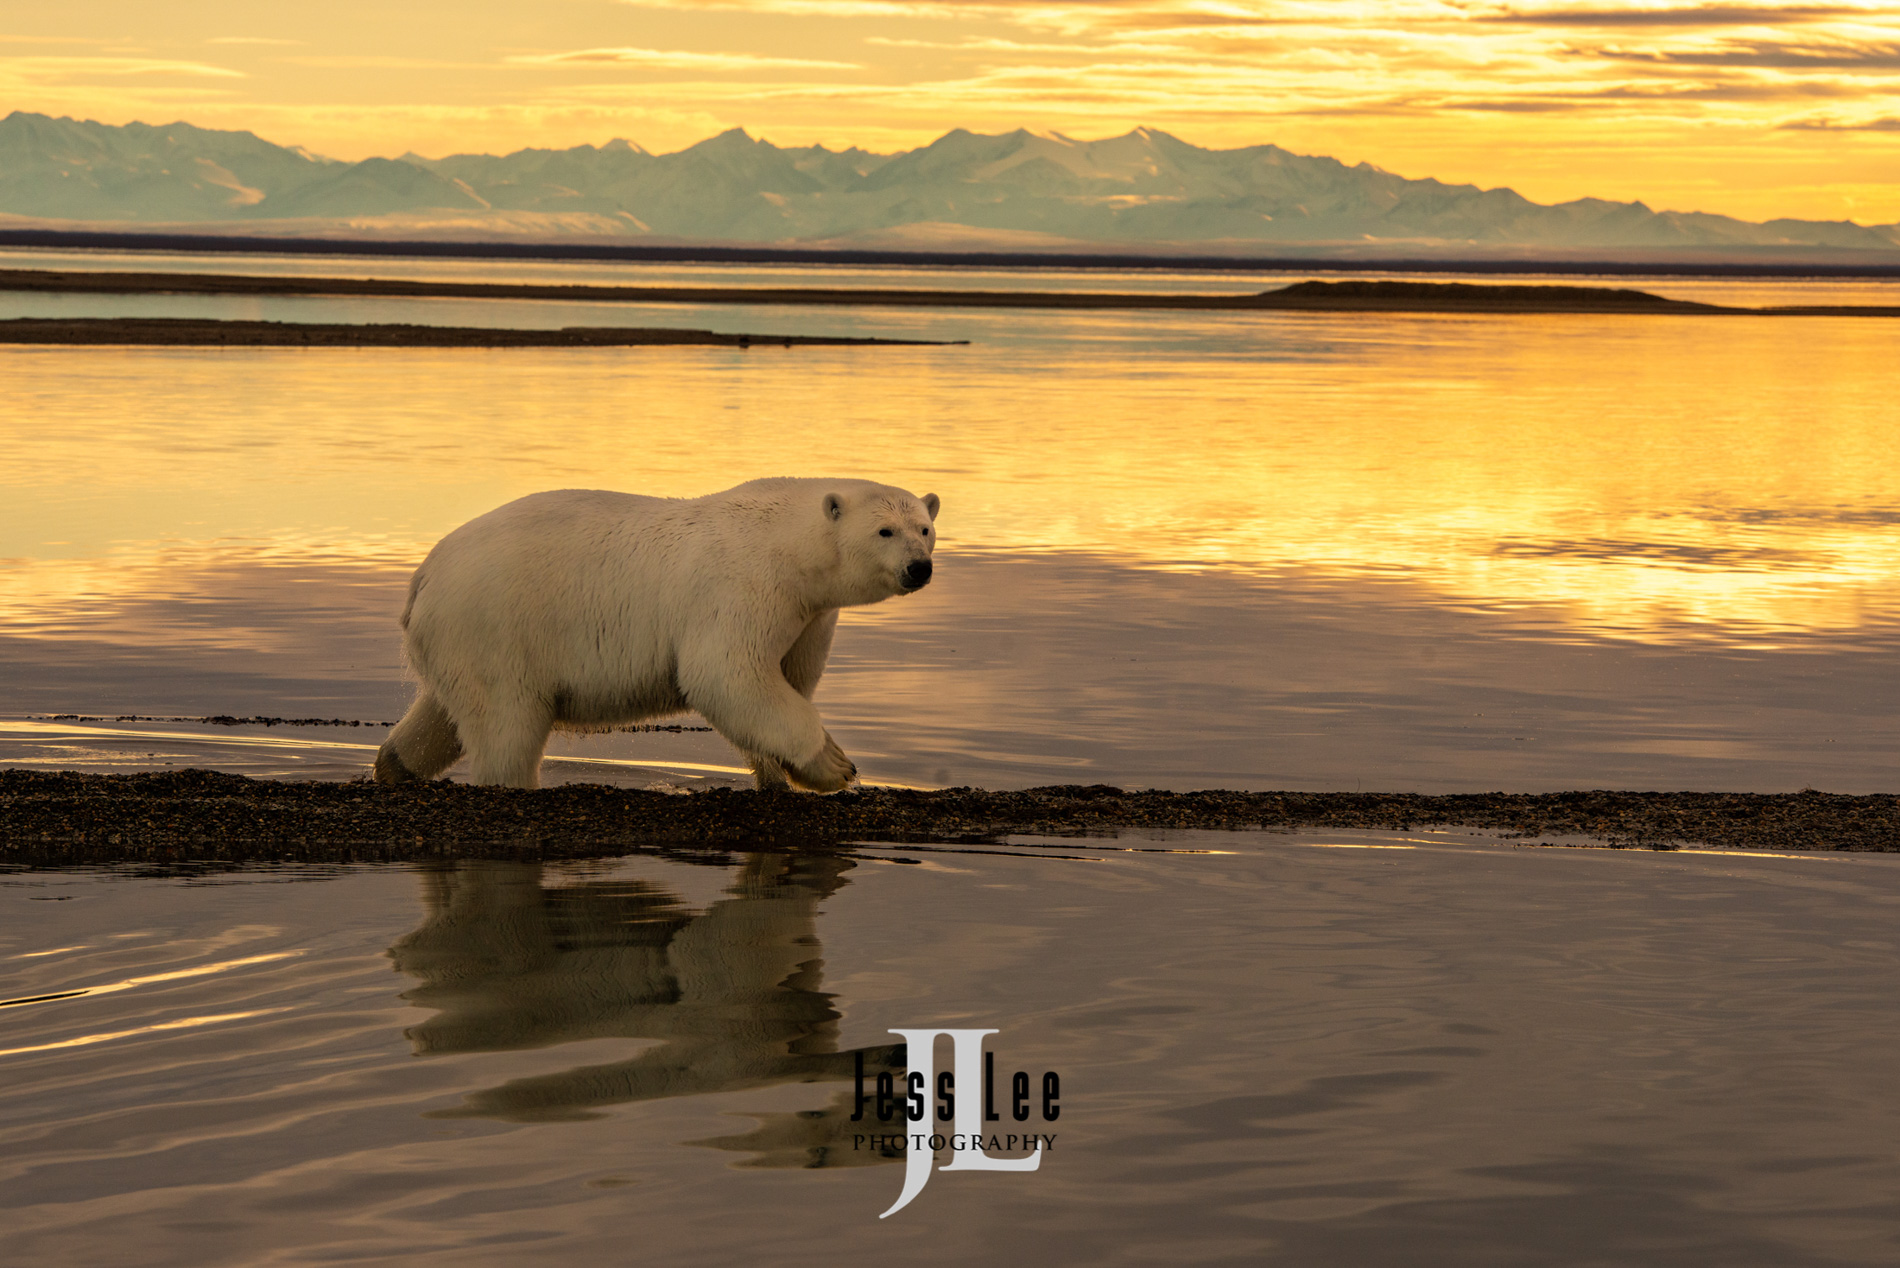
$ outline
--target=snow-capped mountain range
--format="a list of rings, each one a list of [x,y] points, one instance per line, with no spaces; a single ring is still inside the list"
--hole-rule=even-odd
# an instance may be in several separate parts
[[[1263,248],[1318,244],[1478,249],[1612,249],[1831,248],[1890,253],[1900,251],[1900,226],[1782,219],[1761,223],[1592,198],[1542,206],[1508,189],[1446,184],[1263,145],[1208,151],[1151,128],[1092,143],[1022,130],[992,137],[958,129],[919,149],[887,155],[817,146],[781,148],[736,128],[675,153],[654,154],[626,141],[508,154],[332,160],[241,132],[207,130],[188,124],[114,126],[16,111],[0,122],[0,217],[69,224],[75,222],[390,234],[614,236],[692,242],[1019,248],[1050,246]]]

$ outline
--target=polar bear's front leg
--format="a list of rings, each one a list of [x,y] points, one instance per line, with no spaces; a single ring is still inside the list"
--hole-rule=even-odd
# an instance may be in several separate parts
[[[782,791],[790,788],[790,782],[784,765],[775,758],[755,753],[746,754],[748,763],[755,776],[756,786],[759,791]]]
[[[807,699],[811,699],[825,667],[839,617],[836,608],[821,613],[809,623],[780,661],[781,672],[791,686]]]
[[[681,657],[679,672],[681,692],[688,705],[699,712],[725,738],[750,757],[761,788],[775,787],[776,766],[792,781],[819,792],[838,791],[856,777],[856,767],[825,730],[815,706],[787,681],[777,661],[708,643]]]
[[[838,619],[838,612],[834,609],[821,613],[811,621],[781,660],[780,669],[787,682],[807,700],[811,699],[825,667]],[[786,790],[790,783],[785,765],[776,758],[758,753],[748,753],[747,757],[760,791]]]

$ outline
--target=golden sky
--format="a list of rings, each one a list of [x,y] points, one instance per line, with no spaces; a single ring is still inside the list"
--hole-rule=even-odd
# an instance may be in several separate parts
[[[1266,142],[1422,177],[1509,187],[1545,203],[1587,195],[1744,216],[1900,221],[1900,3],[1859,1],[1782,5],[1646,0],[747,0],[328,0],[327,4],[261,5],[252,0],[83,0],[75,4],[14,4],[0,21],[0,106],[123,123],[184,121],[240,129],[339,158],[557,147],[622,137],[663,153],[736,125],[778,143],[897,149],[923,144],[955,126],[993,133],[1022,126],[1094,140],[1146,124],[1215,149]]]

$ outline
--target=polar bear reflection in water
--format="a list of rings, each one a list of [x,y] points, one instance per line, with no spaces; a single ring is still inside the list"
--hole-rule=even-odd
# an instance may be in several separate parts
[[[374,775],[383,784],[435,778],[466,753],[475,783],[532,787],[552,728],[590,730],[695,710],[746,756],[761,789],[841,790],[858,774],[855,766],[826,730],[811,699],[827,661],[840,610],[912,593],[930,582],[939,499],[864,480],[765,479],[697,499],[668,499],[597,490],[562,490],[523,497],[463,525],[439,542],[415,572],[401,619],[404,651],[418,682],[418,696],[376,755]]]
[[[405,1032],[418,1055],[529,1049],[598,1038],[661,1039],[629,1060],[516,1080],[468,1095],[463,1106],[435,1115],[541,1121],[597,1117],[600,1106],[803,1082],[845,1083],[821,1110],[753,1115],[759,1124],[747,1134],[691,1143],[754,1153],[750,1167],[862,1166],[886,1160],[874,1151],[851,1149],[852,1078],[861,1052],[867,1074],[904,1068],[902,1044],[839,1051],[833,997],[819,990],[823,968],[815,921],[818,904],[839,888],[851,861],[833,856],[749,855],[725,899],[696,914],[665,888],[625,879],[547,886],[538,864],[471,862],[424,873],[425,921],[389,949],[396,968],[420,981],[402,997],[438,1014]]]

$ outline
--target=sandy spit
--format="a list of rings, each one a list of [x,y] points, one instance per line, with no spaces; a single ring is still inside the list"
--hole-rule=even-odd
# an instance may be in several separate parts
[[[205,319],[145,318],[44,319],[20,318],[0,321],[0,344],[256,347],[545,347],[720,346],[741,348],[783,346],[944,346],[944,342],[853,337],[737,334],[669,328],[573,327],[552,330],[388,324],[337,324]]]
[[[1479,829],[1518,837],[1583,836],[1611,846],[1661,848],[1684,846],[1787,850],[1900,851],[1900,796],[1590,791],[1538,794],[1414,794],[1124,790],[1107,786],[1054,786],[1017,791],[860,789],[832,796],[716,789],[684,794],[577,784],[537,790],[482,788],[443,781],[393,788],[373,784],[269,781],[204,770],[118,775],[0,769],[0,866],[54,866],[177,861],[390,861],[469,857],[597,858],[644,846],[752,849],[865,841],[992,841],[1009,834],[1108,836],[1127,829]]]

